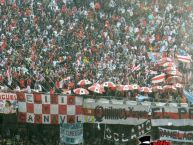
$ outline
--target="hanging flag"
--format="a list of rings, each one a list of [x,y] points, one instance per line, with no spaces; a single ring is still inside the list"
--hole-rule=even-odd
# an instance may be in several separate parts
[[[152,78],[152,83],[159,83],[165,81],[165,76],[167,75],[163,73],[161,74],[156,76]]]

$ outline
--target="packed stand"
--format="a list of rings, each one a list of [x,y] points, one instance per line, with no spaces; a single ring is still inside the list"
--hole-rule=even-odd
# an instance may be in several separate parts
[[[85,0],[81,1],[77,0],[59,0],[51,1],[45,0],[29,1],[23,0],[13,1],[1,1],[0,22],[0,38],[1,42],[0,53],[0,82],[2,90],[28,90],[38,90],[41,92],[63,93],[67,90],[72,90],[79,87],[77,84],[81,79],[87,79],[94,83],[102,83],[106,81],[114,82],[116,85],[137,84],[144,87],[153,87],[157,85],[166,85],[162,82],[157,84],[152,83],[152,78],[163,73],[163,66],[158,66],[158,61],[164,58],[170,58],[179,72],[183,74],[181,77],[181,83],[188,89],[192,82],[191,78],[192,74],[191,66],[192,44],[192,27],[193,21],[192,0],[179,1],[172,1],[165,0],[161,1],[155,0],[147,0],[143,1],[137,0],[94,0]],[[171,99],[177,100],[181,99],[182,89],[172,92],[141,93],[154,99],[166,101],[171,96],[176,96]],[[105,95],[127,96],[127,98],[132,99],[139,95],[139,91],[122,92],[109,89]],[[178,56],[190,56],[190,62],[182,62],[177,60]]]
[[[4,131],[1,131],[0,138],[0,145],[60,145],[58,135],[59,134],[55,131],[59,131],[58,130],[52,127],[52,131],[49,130],[44,127],[40,127],[34,126],[30,127],[30,125],[25,127],[27,127],[28,128],[24,128],[22,127],[17,129],[13,128],[7,128],[2,130]],[[39,130],[36,129],[38,128]]]

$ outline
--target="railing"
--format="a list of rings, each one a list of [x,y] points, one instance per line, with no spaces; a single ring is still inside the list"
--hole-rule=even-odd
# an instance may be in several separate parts
[[[170,100],[166,97],[162,99],[156,99],[153,97],[149,97],[145,99],[139,100],[136,97],[132,96],[128,97],[127,95],[126,97],[115,95],[101,95],[93,94],[91,95],[82,95],[84,101],[89,100],[92,102],[97,102],[104,101],[105,103],[114,104],[128,104],[128,102],[135,102],[134,104],[138,105],[140,104],[144,105],[145,104],[153,105],[154,104],[160,104],[161,106],[165,105],[165,106],[169,105],[176,106],[191,106],[191,104],[189,103],[182,103],[179,101],[175,99],[170,99]],[[20,91],[15,91],[11,90],[7,91],[3,90],[0,90],[0,93],[17,93],[15,94],[22,92],[26,93],[28,92]],[[66,96],[69,95],[78,96],[80,95],[74,94],[69,94],[57,93],[53,93],[56,95]],[[36,92],[30,92],[32,93],[27,93],[30,94],[37,93],[41,94],[45,94],[50,95],[50,93]],[[172,96],[171,94],[170,96]]]

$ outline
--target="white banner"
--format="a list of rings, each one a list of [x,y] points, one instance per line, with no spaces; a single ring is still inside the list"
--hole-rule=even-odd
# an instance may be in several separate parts
[[[178,107],[175,103],[167,105],[163,103],[155,103],[155,105],[150,104],[152,103],[142,102],[141,104],[137,104],[137,102],[133,101],[127,103],[127,105],[125,104],[116,104],[104,102],[86,102],[85,100],[83,107],[84,113],[83,111],[84,117],[84,118],[83,122],[88,123],[93,123],[114,124],[119,124],[136,125],[140,124],[150,119],[152,124],[152,126],[166,126],[170,125],[177,126],[182,126],[189,125],[193,126],[193,108],[185,106],[186,107]]]
[[[189,142],[193,143],[193,131],[185,131],[173,130],[161,128],[159,127],[160,140],[174,141],[179,142]]]

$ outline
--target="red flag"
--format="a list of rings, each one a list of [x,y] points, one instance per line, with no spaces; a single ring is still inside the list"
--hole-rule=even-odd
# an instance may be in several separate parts
[[[165,76],[167,76],[163,73],[161,74],[156,76],[152,78],[152,83],[159,83],[165,81]]]

